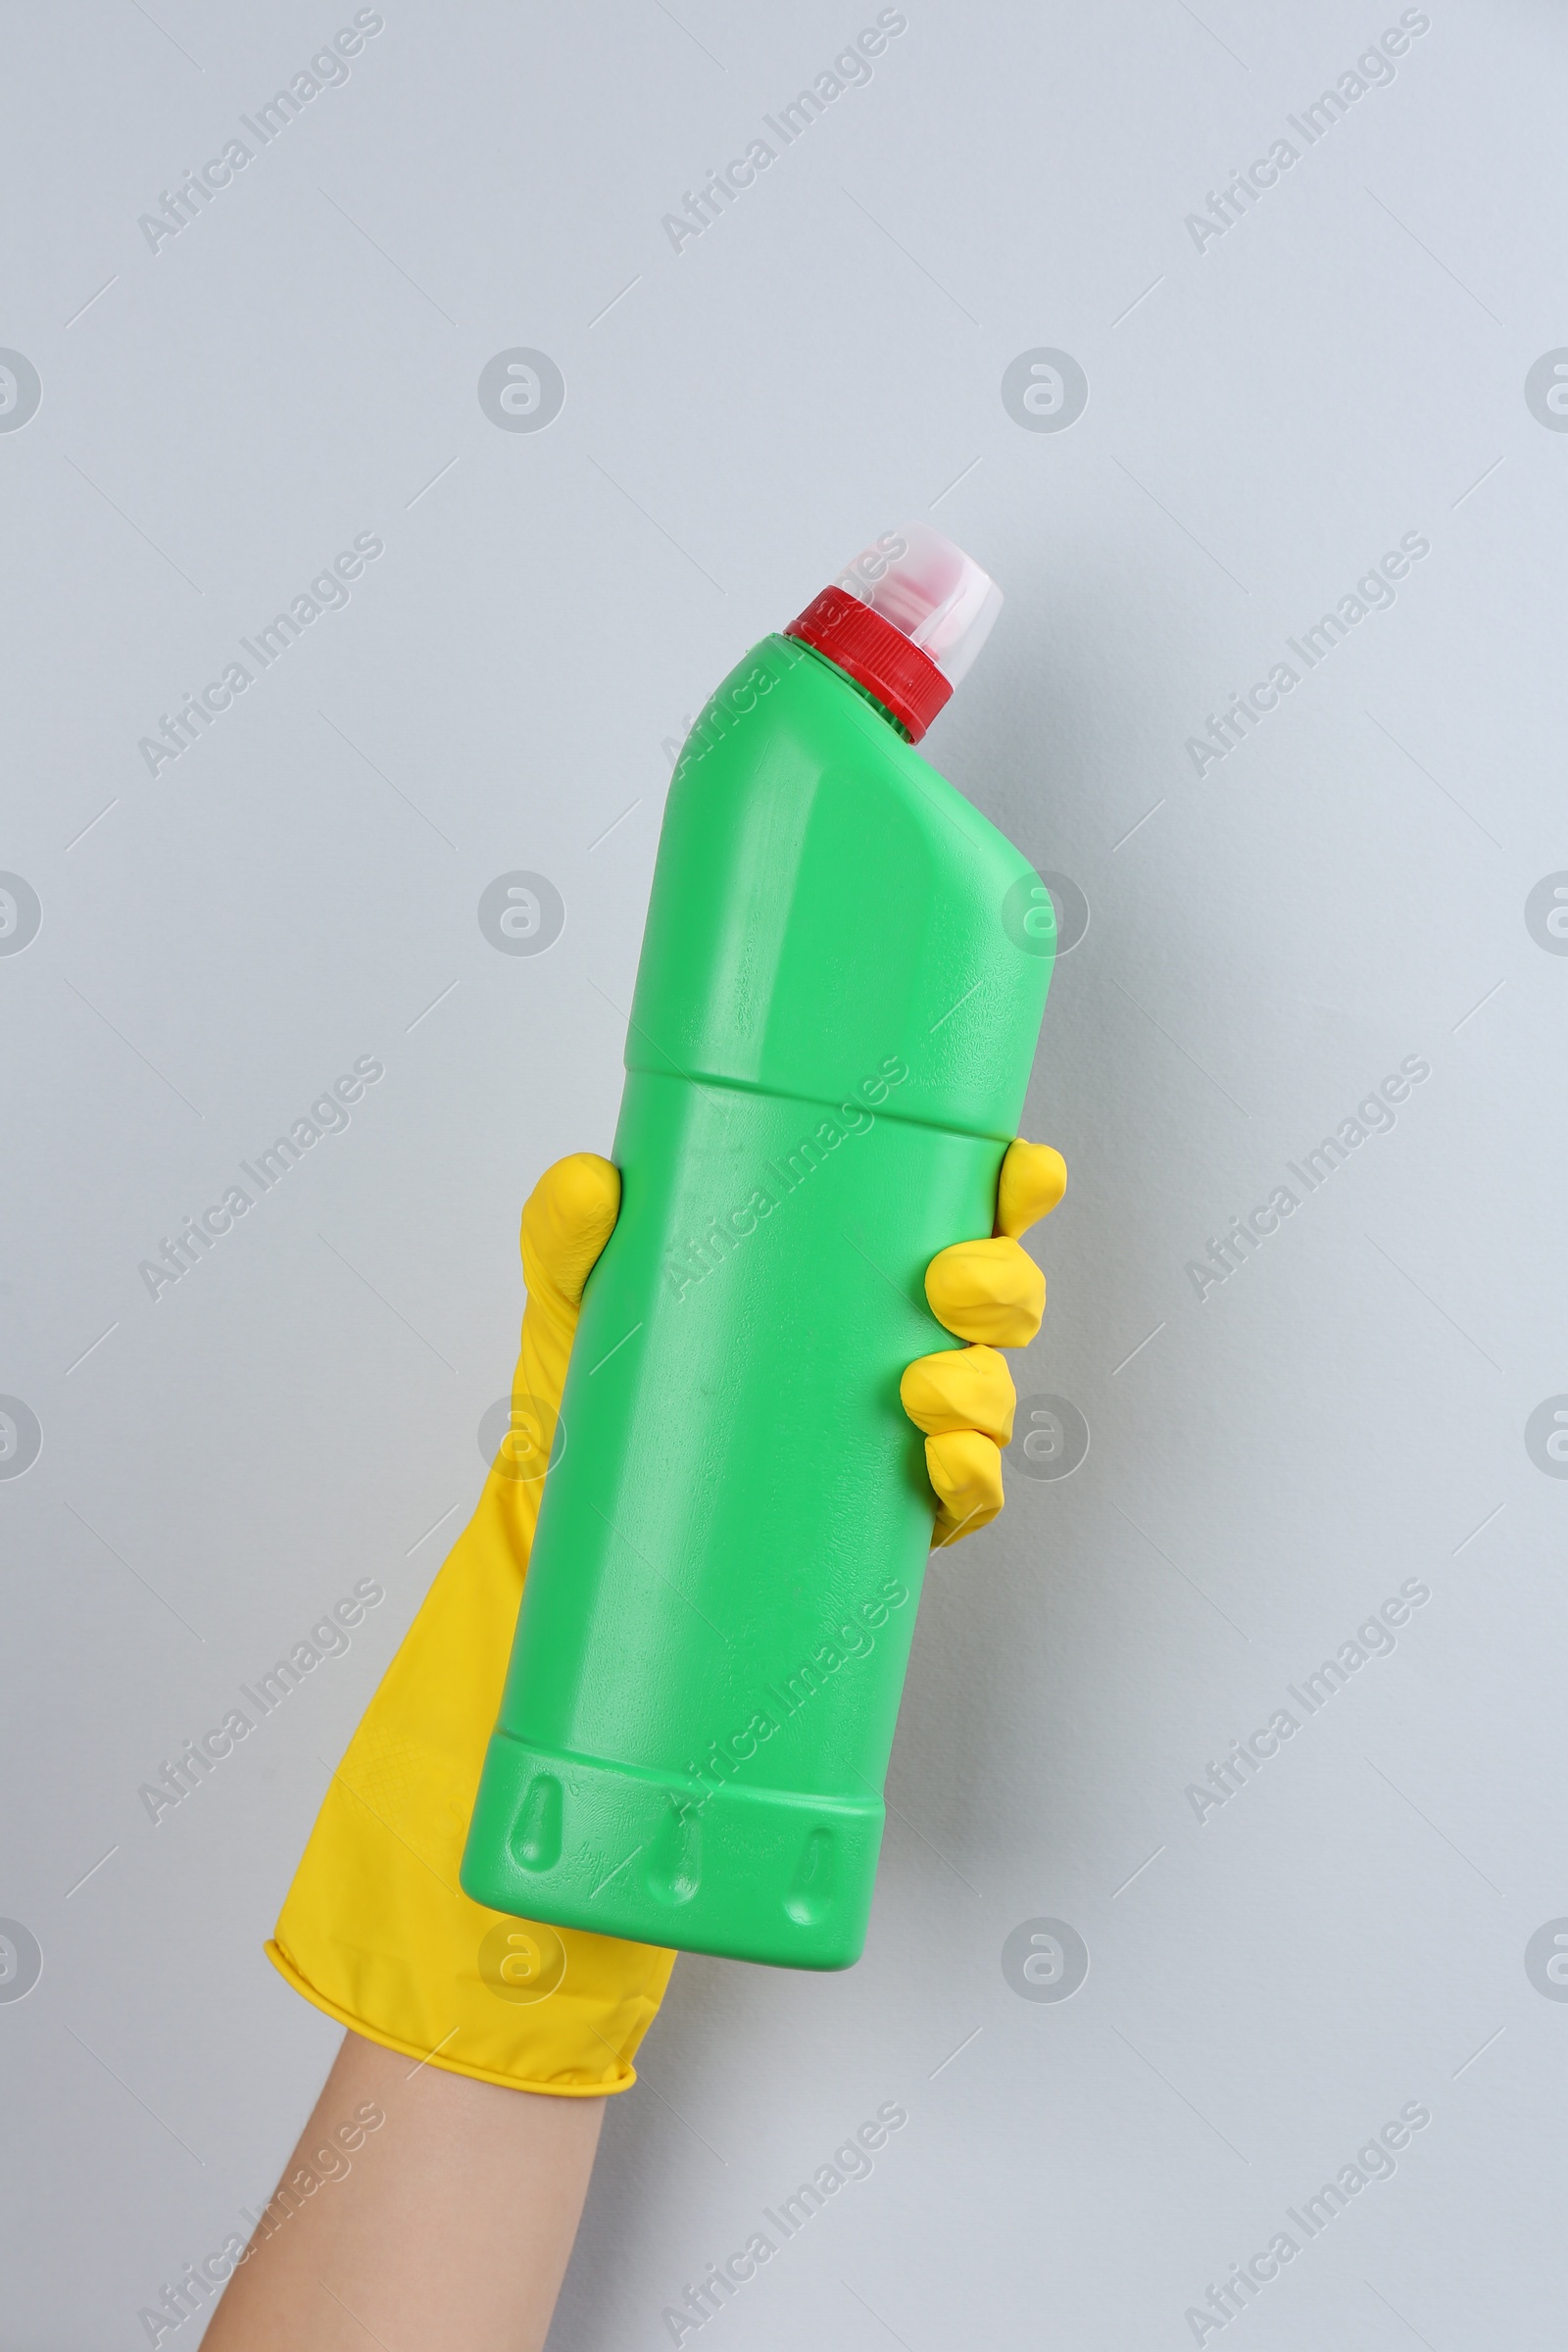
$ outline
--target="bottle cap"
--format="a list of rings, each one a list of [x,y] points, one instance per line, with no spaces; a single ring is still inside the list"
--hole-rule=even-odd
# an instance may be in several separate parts
[[[923,523],[912,523],[873,541],[784,632],[814,647],[881,701],[914,741],[919,740],[968,670],[994,623],[1004,599],[998,585],[960,549]]]

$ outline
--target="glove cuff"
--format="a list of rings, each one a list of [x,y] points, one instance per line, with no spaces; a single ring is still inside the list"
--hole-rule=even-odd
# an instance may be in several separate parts
[[[276,1939],[270,1939],[264,1947],[268,1959],[294,1990],[337,2023],[368,2040],[410,2058],[416,2065],[427,2064],[502,2087],[545,2095],[587,2098],[614,2095],[629,2089],[638,2078],[627,2051],[635,2050],[658,2009],[664,1983],[660,1984],[657,1995],[632,2002],[643,2011],[619,2052],[594,2033],[604,2064],[602,2074],[595,2076],[589,2067],[563,2070],[546,2078],[487,2063],[479,2056],[465,2054],[463,2029],[433,2049],[420,2047],[328,1996],[309,1980]]]

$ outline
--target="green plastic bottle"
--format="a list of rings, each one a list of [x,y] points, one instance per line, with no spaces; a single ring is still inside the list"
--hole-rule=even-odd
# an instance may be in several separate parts
[[[627,1080],[612,1152],[623,1182],[619,1221],[586,1287],[498,1726],[490,1742],[462,1868],[463,1886],[480,1903],[530,1919],[760,1962],[827,1970],[853,1964],[863,1945],[884,1821],[882,1794],[933,1520],[921,1437],[901,1409],[899,1379],[911,1358],[956,1343],[933,1319],[923,1294],[925,1265],[947,1244],[992,1233],[996,1184],[1030,1077],[1055,944],[1051,896],[1021,855],[911,748],[989,631],[1001,594],[971,560],[922,525],[878,541],[790,627],[748,652],[699,716],[667,797],[625,1054]]]

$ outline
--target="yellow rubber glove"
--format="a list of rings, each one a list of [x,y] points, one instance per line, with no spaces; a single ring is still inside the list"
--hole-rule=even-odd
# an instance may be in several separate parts
[[[1001,1449],[1010,1439],[1017,1396],[998,1348],[1026,1346],[1039,1330],[1045,1306],[1046,1280],[1017,1238],[1057,1204],[1066,1189],[1066,1164],[1054,1149],[1018,1140],[1009,1147],[999,1179],[996,1234],[992,1239],[956,1244],[938,1253],[927,1269],[925,1291],[932,1311],[947,1330],[975,1345],[923,1356],[906,1367],[900,1394],[907,1416],[926,1434],[927,1472],[938,1500],[933,1546],[948,1546],[990,1523],[1004,1507]]]
[[[507,2086],[580,2097],[619,2092],[635,2082],[632,2058],[661,2002],[673,1963],[672,1951],[520,1921],[475,1904],[459,1886],[459,1865],[486,1746],[497,1717],[583,1286],[619,1213],[619,1174],[606,1159],[580,1152],[548,1169],[522,1211],[521,1250],[527,1292],[510,1431],[470,1522],[454,1546],[358,1728],[319,1813],[267,1953],[298,1991],[358,2034],[422,2061]]]
[[[457,1875],[486,1744],[495,1722],[584,1284],[618,1215],[619,1175],[606,1159],[581,1152],[548,1169],[523,1209],[520,1245],[527,1291],[510,1431],[472,1518],[443,1566],[360,1725],[327,1793],[267,1953],[304,1997],[364,2036],[422,2061],[509,2087],[582,2097],[621,2091],[636,2080],[631,2061],[667,1986],[673,1952],[492,1913],[464,1894]],[[918,1359],[904,1375],[905,1407],[927,1434],[927,1465],[939,1501],[934,1541],[948,1544],[987,1523],[1003,1505],[999,1446],[1009,1438],[1015,1394],[995,1345],[1025,1345],[1042,1319],[1045,1281],[1014,1238],[1061,1198],[1066,1169],[1049,1148],[1014,1143],[999,1181],[998,1239],[956,1245],[931,1261],[925,1287],[934,1314],[957,1336],[986,1343]]]

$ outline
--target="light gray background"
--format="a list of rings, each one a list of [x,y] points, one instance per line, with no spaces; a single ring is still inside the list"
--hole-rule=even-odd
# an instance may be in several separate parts
[[[37,890],[43,929],[0,969],[7,1055],[5,1390],[39,1416],[42,1456],[1,1494],[7,1800],[0,1908],[39,1939],[42,1980],[0,2013],[7,2352],[139,2344],[138,2309],[266,2198],[337,2041],[260,1951],[334,1761],[481,1481],[476,1425],[510,1381],[520,1303],[517,1208],[554,1155],[611,1143],[622,1031],[670,758],[663,747],[735,659],[879,530],[924,514],[993,569],[1008,599],[985,661],[927,744],[933,760],[1093,909],[1054,985],[1026,1125],[1068,1156],[1068,1200],[1034,1241],[1053,1301],[1017,1385],[1073,1398],[1093,1446],[1067,1481],[1012,1480],[1005,1517],[931,1574],[889,1788],[893,1807],[867,1957],[823,1981],[686,1958],[606,2141],[553,2347],[657,2346],[662,2309],[886,2099],[909,2125],[702,2336],[738,2345],[1190,2344],[1185,2312],[1409,2101],[1433,2122],[1233,2326],[1270,2352],[1560,2341],[1564,2005],[1526,1978],[1526,1940],[1568,1907],[1560,1838],[1563,1485],[1526,1454],[1526,1417],[1568,1385],[1560,1219],[1563,959],[1530,936],[1525,897],[1568,860],[1561,755],[1566,438],[1529,413],[1525,372],[1568,337],[1558,179],[1568,34],[1548,6],[1452,7],[1240,223],[1200,253],[1184,220],[1399,17],[1398,7],[945,5],[909,0],[907,31],[716,224],[676,256],[660,220],[875,17],[871,6],[385,7],[385,31],[190,227],[153,256],[136,222],[353,13],[106,5],[10,12],[1,338],[40,370],[41,410],[0,446],[10,718],[0,862]],[[388,1600],[192,1798],[153,1828],[136,1788],[364,1575]],[[361,1054],[387,1071],[337,1134],[156,1305],[136,1265]],[[136,742],[362,531],[386,554],[179,762],[148,776]],[[1432,1075],[1248,1266],[1200,1301],[1183,1267],[1409,1054]],[[1199,779],[1183,744],[1408,531],[1432,553],[1245,744]],[[1412,1576],[1432,1600],[1245,1790],[1199,1824],[1186,1788]],[[514,867],[551,876],[568,912],[548,955],[504,957],[479,933],[479,893]],[[500,432],[475,396],[483,364],[518,344],[550,353],[568,390],[548,431]],[[1000,1965],[1008,1932],[1050,1915],[1086,1938],[1089,1980],[1061,2005],[1017,1998]],[[1022,431],[1000,398],[1008,362],[1043,345],[1080,361],[1091,400],[1068,432]]]

